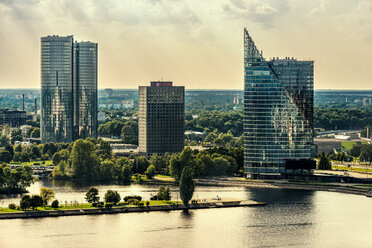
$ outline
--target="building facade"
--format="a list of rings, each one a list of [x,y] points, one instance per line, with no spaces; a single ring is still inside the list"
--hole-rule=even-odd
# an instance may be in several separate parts
[[[292,58],[266,60],[256,46],[246,29],[244,29],[244,170],[247,177],[256,178],[281,177],[287,170],[306,169],[311,169],[315,167],[314,157],[313,134],[313,61],[298,61]]]
[[[97,44],[89,42],[74,43],[73,36],[59,37],[61,36],[47,36],[41,38],[41,139],[43,143],[48,142],[70,142],[78,138],[92,137],[96,137],[97,127]]]
[[[97,57],[98,47],[96,43],[88,42],[74,42],[74,88],[74,139],[81,138],[92,137],[96,138],[98,125],[97,116],[98,112],[97,97]]]
[[[18,128],[26,123],[26,111],[18,110],[4,109],[0,109],[0,125],[7,125],[11,127]]]
[[[139,86],[139,115],[138,119],[139,125],[139,153],[146,156],[150,156],[155,153],[161,155],[167,152],[172,153],[181,152],[184,147],[184,86],[173,86],[172,82],[151,82],[151,86]]]

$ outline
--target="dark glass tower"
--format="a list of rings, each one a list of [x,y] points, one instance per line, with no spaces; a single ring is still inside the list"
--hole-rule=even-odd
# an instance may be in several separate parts
[[[89,42],[73,43],[73,36],[59,37],[61,36],[49,36],[41,38],[41,139],[43,143],[50,142],[70,142],[78,138],[97,137],[97,44]]]
[[[167,152],[171,153],[180,152],[184,149],[184,86],[172,86],[172,82],[151,82],[151,86],[139,86],[139,152],[145,156],[149,156],[155,153],[161,155]]]
[[[265,60],[255,45],[247,30],[244,29],[244,153],[244,172],[249,177],[256,178],[279,177],[289,169],[314,169],[313,136],[313,61],[298,61],[292,58]]]
[[[74,45],[74,100],[74,139],[81,138],[92,137],[96,138],[98,125],[97,120],[97,115],[98,111],[97,106],[97,44],[90,42],[75,42]]]
[[[72,138],[73,120],[72,122],[73,108],[73,99],[72,95],[73,89],[73,37],[71,36],[64,37],[54,36],[41,37],[41,139],[43,143],[48,142],[71,142]]]

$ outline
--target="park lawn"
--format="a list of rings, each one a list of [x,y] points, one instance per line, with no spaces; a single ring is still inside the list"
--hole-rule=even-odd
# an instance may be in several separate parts
[[[348,171],[361,172],[366,173],[364,172],[371,173],[372,173],[372,168],[365,169],[361,168],[349,167],[344,166],[332,165],[332,169],[339,170],[344,170]]]
[[[7,164],[14,165],[28,165],[32,166],[33,165],[44,166],[48,166],[53,165],[53,164],[52,160],[40,161],[38,161],[34,160],[36,161],[24,162],[15,162],[13,161]],[[42,162],[45,162],[43,165]]]
[[[154,176],[161,178],[171,178],[171,176],[167,175],[157,174]]]
[[[356,145],[356,142],[341,142],[342,147],[343,147],[348,150],[350,151],[352,148],[355,143]]]
[[[97,207],[93,207],[90,203],[80,203],[76,206],[75,206],[67,205],[69,206],[60,205],[60,207],[56,209],[49,206],[43,207],[38,207],[37,209],[33,210],[30,209],[25,211],[21,210],[16,210],[10,209],[7,207],[0,208],[0,214],[13,213],[19,213],[37,211],[49,211],[68,210],[89,209],[94,209]],[[177,201],[176,201],[175,201],[155,200],[157,201],[148,201],[150,202],[150,206],[163,205],[170,205],[177,204]],[[113,208],[128,207],[138,207],[135,205],[128,205],[122,206],[113,206]],[[182,202],[178,200],[178,204],[182,204]],[[146,203],[146,201],[143,202]]]

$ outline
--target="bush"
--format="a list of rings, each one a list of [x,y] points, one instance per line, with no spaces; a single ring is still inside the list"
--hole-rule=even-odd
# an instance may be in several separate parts
[[[45,164],[45,161],[42,161],[42,164]]]
[[[151,197],[150,200],[158,200],[158,195],[155,195]]]
[[[112,208],[114,204],[109,202],[106,202],[108,203],[104,203],[106,204],[104,205],[106,209],[111,209]]]
[[[129,199],[136,199],[140,201],[142,200],[142,197],[137,195],[132,195],[134,196],[126,196],[123,198],[126,203]]]
[[[104,202],[98,202],[97,204],[96,202],[96,207],[99,208],[103,208],[104,206]]]
[[[8,206],[9,209],[15,210],[16,209],[16,205],[14,203],[10,203]]]
[[[130,205],[137,205],[140,201],[141,200],[135,199],[128,199],[127,204]]]
[[[149,207],[150,203],[149,201],[146,201],[146,206]]]
[[[54,200],[51,204],[51,207],[54,208],[58,208],[59,206],[59,201],[58,200]]]
[[[24,195],[21,199],[20,204],[20,208],[23,210],[25,210],[31,207],[31,197],[28,195]]]
[[[38,162],[34,162],[33,165],[40,165],[40,163]]]

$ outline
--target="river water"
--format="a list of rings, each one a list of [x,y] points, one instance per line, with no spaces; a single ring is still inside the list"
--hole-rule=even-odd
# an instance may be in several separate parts
[[[126,214],[91,216],[72,216],[52,218],[0,220],[0,248],[25,247],[29,248],[54,247],[162,247],[255,247],[259,248],[268,247],[372,247],[372,198],[361,196],[329,192],[280,189],[269,189],[234,187],[197,187],[193,198],[209,198],[217,196],[224,198],[248,199],[267,202],[267,206],[261,207],[194,210],[187,213],[177,211],[167,212],[134,213]],[[90,185],[85,183],[55,182],[46,180],[37,182],[29,189],[30,193],[38,193],[41,187],[51,187],[56,193],[56,198],[63,203],[72,201],[84,202],[84,195]],[[158,186],[152,185],[139,185],[133,184],[128,186],[106,185],[95,185],[99,190],[102,197],[107,188],[117,190],[121,196],[139,194],[146,199],[156,193]],[[19,203],[19,196],[8,197],[0,199],[1,206],[6,206],[9,202]],[[171,187],[173,200],[177,198],[177,187]]]

